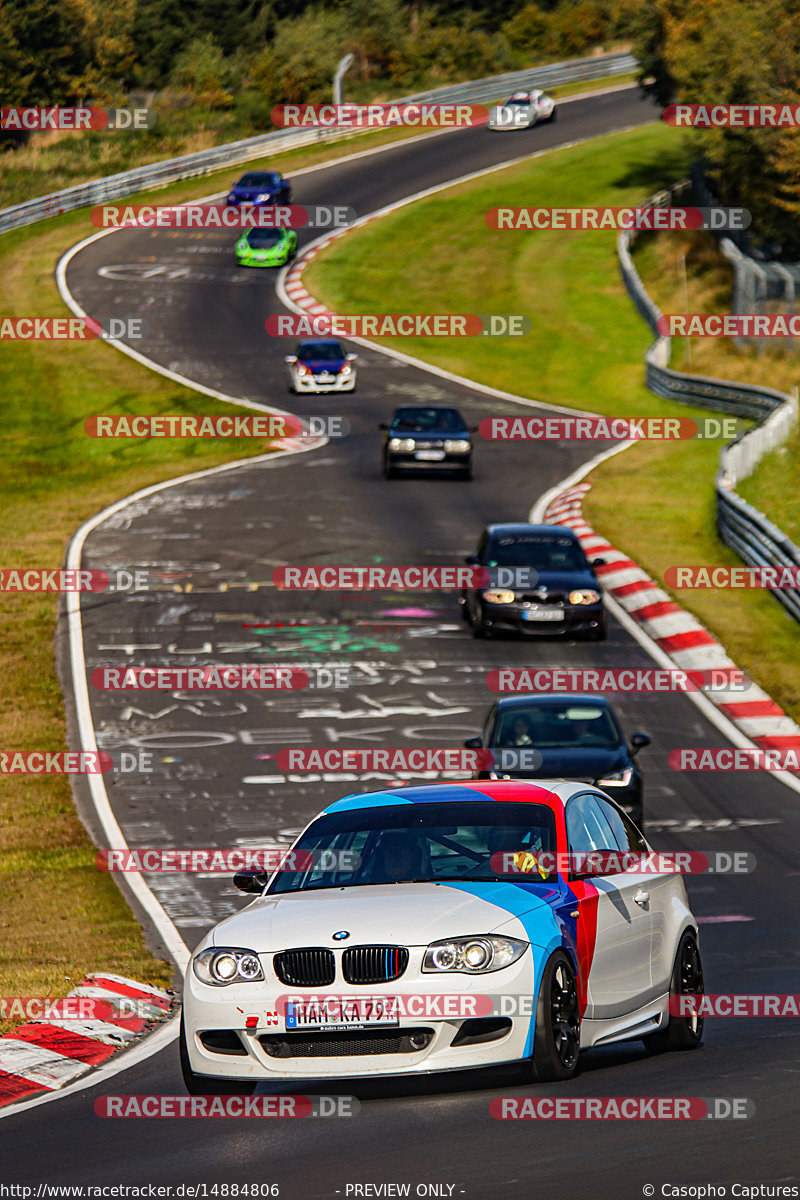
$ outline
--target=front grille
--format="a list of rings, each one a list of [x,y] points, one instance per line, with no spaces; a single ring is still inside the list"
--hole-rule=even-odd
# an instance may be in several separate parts
[[[374,984],[396,980],[404,973],[408,964],[409,952],[405,947],[381,946],[362,946],[349,948],[344,951],[342,958],[342,970],[345,980],[352,984]]]
[[[525,593],[522,597],[522,602],[527,602],[541,606],[565,606],[568,602],[568,594],[559,592],[549,592],[543,598],[533,593]]]
[[[275,954],[273,958],[273,967],[278,978],[284,983],[292,986],[315,987],[325,986],[333,983],[335,976],[335,960],[332,950],[324,948],[297,948]]]
[[[419,1053],[429,1045],[434,1035],[431,1029],[409,1029],[401,1031],[376,1030],[300,1033],[284,1036],[263,1035],[259,1040],[266,1054],[274,1058],[310,1058]]]

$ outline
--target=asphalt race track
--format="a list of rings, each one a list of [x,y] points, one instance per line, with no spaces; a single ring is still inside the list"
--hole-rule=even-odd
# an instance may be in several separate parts
[[[233,847],[287,842],[324,804],[349,791],[381,788],[384,778],[296,780],[278,770],[271,758],[284,746],[456,746],[479,728],[492,698],[485,673],[500,666],[649,666],[653,660],[615,621],[601,646],[539,639],[474,641],[461,620],[455,594],[287,593],[269,585],[274,567],[295,563],[460,563],[487,521],[526,520],[536,498],[598,450],[598,446],[478,442],[473,483],[437,478],[383,480],[377,424],[405,398],[457,403],[471,424],[512,406],[359,347],[359,390],[354,396],[290,397],[285,388],[283,345],[265,336],[264,318],[279,310],[272,273],[236,270],[231,233],[130,230],[101,238],[73,257],[67,277],[72,294],[89,313],[144,315],[152,332],[140,349],[157,363],[227,394],[308,414],[339,412],[352,423],[351,435],[317,449],[170,488],[124,509],[88,537],[83,565],[148,569],[163,578],[163,589],[132,596],[83,598],[87,674],[96,667],[256,662],[349,668],[350,687],[275,697],[259,692],[153,694],[89,691],[100,749],[154,752],[155,772],[115,776],[107,786],[115,814],[131,847]],[[444,1184],[444,1196],[628,1200],[668,1184],[718,1184],[798,1181],[798,1034],[790,1019],[707,1019],[704,1046],[697,1054],[650,1056],[639,1043],[589,1053],[574,1081],[548,1087],[553,1096],[661,1096],[744,1097],[756,1103],[752,1119],[699,1125],[664,1122],[495,1122],[488,1107],[496,1096],[536,1094],[536,1089],[496,1072],[399,1082],[321,1083],[283,1091],[358,1095],[362,1109],[355,1120],[292,1121],[102,1120],[92,1109],[99,1094],[183,1094],[176,1044],[106,1082],[3,1119],[0,1125],[0,1176],[6,1183],[103,1184],[275,1183],[286,1200],[352,1195],[354,1184]],[[627,732],[645,729],[654,741],[644,752],[646,830],[657,847],[671,850],[750,851],[758,862],[754,874],[690,879],[690,900],[699,919],[707,992],[793,993],[800,959],[799,796],[766,775],[677,774],[666,765],[672,747],[722,744],[724,739],[688,698],[638,695],[615,700]],[[445,180],[536,150],[651,120],[655,113],[631,89],[562,106],[557,123],[506,138],[478,129],[438,136],[302,174],[294,184],[294,203],[348,204],[360,215]],[[191,950],[208,926],[247,902],[223,876],[148,875],[147,879]]]

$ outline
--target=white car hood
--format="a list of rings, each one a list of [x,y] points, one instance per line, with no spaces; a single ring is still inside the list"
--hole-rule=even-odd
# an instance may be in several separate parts
[[[446,884],[410,883],[291,893],[260,898],[237,914],[222,921],[212,932],[208,944],[247,948],[259,953],[275,952],[294,947],[376,944],[425,945],[440,938],[487,933],[508,924],[513,914],[498,905]],[[336,941],[331,935],[344,930],[350,934],[346,940]],[[530,908],[538,907],[542,901],[531,895]]]

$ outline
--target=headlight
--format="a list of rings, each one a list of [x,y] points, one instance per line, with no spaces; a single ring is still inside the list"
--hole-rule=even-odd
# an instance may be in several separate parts
[[[349,376],[352,372],[352,368],[349,363],[344,363],[340,369],[340,375],[344,377]]]
[[[576,605],[588,605],[596,603],[600,600],[600,593],[594,590],[577,590],[569,593],[569,603]]]
[[[228,195],[227,200],[230,202],[236,202],[237,198],[236,194],[232,192]]]
[[[305,376],[311,374],[310,369],[301,363],[295,363],[295,369],[298,376]]]
[[[193,969],[196,976],[203,983],[218,986],[226,986],[233,983],[264,981],[264,975],[258,956],[250,950],[234,948],[210,948],[199,953],[193,960]]]
[[[256,195],[255,200],[256,203],[262,202],[266,202],[271,201],[272,197],[271,193],[263,193]]]
[[[470,441],[466,439],[446,439],[444,442],[444,448],[447,453],[465,453],[469,452],[471,445]]]
[[[413,452],[416,444],[414,438],[400,438],[394,437],[389,439],[389,449],[393,451],[408,452]]]
[[[527,943],[513,938],[490,935],[480,935],[471,937],[463,937],[431,943],[425,951],[422,968],[422,972],[461,972],[473,974],[490,972],[502,969],[520,958],[527,948]]]
[[[513,603],[516,599],[515,592],[510,590],[494,589],[488,589],[483,594],[483,599],[490,603],[507,604]]]
[[[620,771],[597,781],[597,786],[604,787],[627,786],[631,781],[633,774],[633,767],[627,767]]]

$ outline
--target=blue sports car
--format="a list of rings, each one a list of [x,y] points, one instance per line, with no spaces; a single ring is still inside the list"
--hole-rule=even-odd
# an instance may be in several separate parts
[[[244,174],[238,182],[234,183],[226,198],[226,205],[246,204],[251,205],[289,204],[291,197],[291,185],[278,171],[251,171]]]

